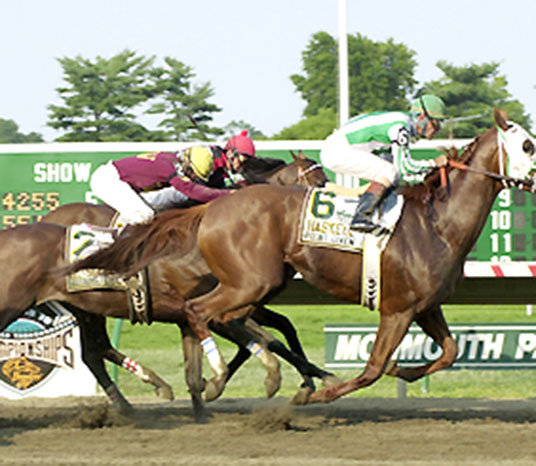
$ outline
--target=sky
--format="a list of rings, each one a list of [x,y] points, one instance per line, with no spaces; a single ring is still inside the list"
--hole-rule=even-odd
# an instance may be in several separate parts
[[[211,101],[223,109],[215,118],[214,123],[221,127],[232,121],[243,120],[269,136],[299,121],[305,105],[290,79],[290,75],[303,73],[302,55],[316,32],[324,31],[338,38],[338,0],[70,0],[0,0],[0,118],[14,120],[22,133],[39,132],[48,142],[63,134],[46,126],[49,104],[62,104],[55,89],[65,84],[58,58],[79,56],[94,61],[97,55],[107,59],[127,49],[147,57],[155,56],[158,64],[168,55],[191,67],[196,75],[195,82],[210,82],[215,93]],[[375,41],[393,40],[415,51],[418,65],[415,76],[420,84],[443,76],[435,64],[442,59],[455,66],[500,62],[499,72],[508,79],[507,90],[524,105],[532,120],[536,124],[536,74],[533,67],[536,0],[450,0],[446,2],[429,2],[413,0],[347,0],[347,33],[353,35],[359,33]]]

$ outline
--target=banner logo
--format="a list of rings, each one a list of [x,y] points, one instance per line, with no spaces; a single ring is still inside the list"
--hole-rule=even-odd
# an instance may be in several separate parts
[[[73,315],[61,306],[48,303],[37,307],[29,309],[18,319],[7,327],[0,335],[0,385],[22,394],[34,389],[45,383],[57,368],[63,368],[74,369],[75,361],[75,354],[74,345],[78,343],[74,339],[74,329],[77,323]]]

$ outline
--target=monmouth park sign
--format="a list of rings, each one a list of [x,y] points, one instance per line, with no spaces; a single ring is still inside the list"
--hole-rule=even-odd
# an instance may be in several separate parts
[[[457,324],[449,327],[458,345],[458,358],[452,369],[529,369],[536,368],[536,324]],[[337,369],[364,368],[368,359],[376,336],[377,325],[370,325],[327,324],[324,329],[325,338],[326,368]],[[442,349],[417,327],[413,325],[395,352],[393,357],[401,366],[410,367],[422,365],[437,359],[442,353]]]

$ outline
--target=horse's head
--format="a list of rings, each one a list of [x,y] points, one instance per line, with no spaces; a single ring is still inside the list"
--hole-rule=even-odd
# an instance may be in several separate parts
[[[301,185],[307,187],[322,187],[329,181],[322,167],[319,163],[307,158],[303,152],[299,151],[298,155],[291,151],[291,156],[293,157],[296,168],[296,179],[295,184]]]
[[[497,125],[498,140],[499,170],[500,174],[507,177],[512,180],[509,184],[514,185],[529,181],[532,190],[535,191],[536,173],[536,143],[533,137],[521,126],[507,119],[507,114],[496,109],[494,111],[494,118]]]

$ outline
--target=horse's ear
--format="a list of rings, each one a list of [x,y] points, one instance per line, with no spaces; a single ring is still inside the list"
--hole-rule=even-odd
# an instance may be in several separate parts
[[[302,158],[300,159],[306,160],[307,158],[302,150],[300,150],[299,153],[299,158]]]
[[[501,129],[506,130],[510,127],[509,126],[507,122],[508,118],[507,112],[506,111],[502,109],[500,110],[496,108],[494,108],[494,119],[496,123]]]
[[[294,161],[295,161],[298,159],[298,155],[297,157],[296,154],[292,151],[290,151],[290,153]]]

